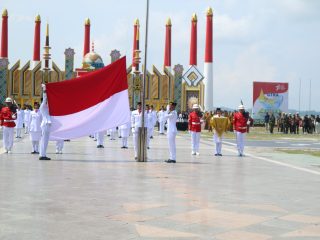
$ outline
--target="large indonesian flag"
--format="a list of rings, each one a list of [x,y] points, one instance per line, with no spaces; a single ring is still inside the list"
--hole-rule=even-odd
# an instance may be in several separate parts
[[[126,69],[126,58],[124,57],[117,61],[101,69],[77,78],[60,82],[50,83],[46,84],[49,109],[52,121],[50,138],[51,140],[66,139],[71,139],[89,135],[97,132],[102,131],[121,125],[130,121],[130,115],[127,78]]]

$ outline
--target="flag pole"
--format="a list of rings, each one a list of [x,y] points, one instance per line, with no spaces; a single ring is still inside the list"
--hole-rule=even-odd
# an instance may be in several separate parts
[[[138,153],[138,161],[141,162],[146,162],[147,160],[146,141],[147,135],[147,131],[145,127],[145,91],[146,85],[147,63],[147,56],[148,32],[149,12],[149,0],[146,0],[146,21],[145,42],[145,49],[143,71],[143,78],[142,85],[141,89],[142,89],[141,95],[142,111],[142,127],[140,132],[139,130],[139,139],[140,145]]]

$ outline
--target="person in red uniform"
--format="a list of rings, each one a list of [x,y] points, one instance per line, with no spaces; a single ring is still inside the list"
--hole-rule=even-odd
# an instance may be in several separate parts
[[[192,151],[191,154],[194,155],[199,155],[199,145],[200,141],[201,125],[201,113],[199,109],[199,105],[197,104],[193,104],[193,110],[189,115],[188,124],[188,128],[191,134],[192,147]]]
[[[15,109],[13,105],[13,100],[10,98],[6,98],[5,102],[6,106],[1,109],[0,116],[0,124],[3,128],[3,145],[6,153],[11,153],[12,147],[13,147],[14,131],[16,115]]]
[[[244,145],[245,135],[247,131],[247,125],[248,117],[245,111],[245,109],[243,105],[241,105],[238,107],[239,111],[234,114],[233,123],[233,127],[234,131],[236,134],[237,147],[238,151],[240,157],[244,156]]]

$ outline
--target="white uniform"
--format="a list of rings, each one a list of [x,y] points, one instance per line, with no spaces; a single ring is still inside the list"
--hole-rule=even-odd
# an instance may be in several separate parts
[[[131,127],[131,123],[129,122],[120,126],[119,127],[120,132],[122,139],[122,146],[123,148],[127,148],[128,147],[128,143],[127,143],[130,132]]]
[[[176,142],[175,142],[177,131],[176,123],[177,121],[177,113],[174,109],[174,111],[169,111],[165,113],[164,118],[167,119],[168,124],[167,127],[167,135],[169,146],[169,155],[170,153],[169,159],[172,160],[176,160]]]
[[[150,132],[151,130],[150,134],[150,137],[153,138],[154,127],[155,127],[157,120],[157,114],[154,110],[150,110],[149,114],[151,114],[152,122],[151,126],[150,127]]]
[[[47,95],[44,91],[43,93],[43,100],[40,107],[40,111],[42,115],[41,130],[42,128],[42,136],[40,146],[40,157],[46,157],[46,153],[49,140],[51,124],[51,118],[49,114],[49,109],[47,103]]]
[[[24,117],[24,111],[25,110],[17,109],[16,114],[17,112],[17,119],[15,120],[16,128],[15,126],[16,130],[16,138],[21,138],[21,131],[23,127]]]
[[[159,128],[159,132],[160,134],[164,134],[164,129],[165,121],[166,121],[164,117],[165,113],[163,110],[160,110],[158,113]]]
[[[145,113],[147,113],[147,123],[146,121],[145,125],[147,128],[147,148],[151,147],[150,146],[150,139],[153,134],[154,126],[154,121],[152,112],[149,111]]]
[[[25,134],[29,133],[29,128],[30,124],[29,120],[30,122],[30,115],[31,111],[29,109],[25,109],[24,112],[24,120],[25,130]]]
[[[142,127],[142,112],[138,113],[140,112],[137,110],[133,111],[132,110],[131,117],[131,124],[133,136],[134,151],[135,157],[135,159],[138,155],[138,132],[139,127]],[[146,125],[147,122],[147,115],[145,112],[144,117],[144,121]]]
[[[30,138],[32,145],[32,152],[39,152],[39,143],[41,138],[42,132],[41,125],[42,119],[42,115],[39,110],[35,110],[30,112],[29,122],[30,129],[29,127]]]

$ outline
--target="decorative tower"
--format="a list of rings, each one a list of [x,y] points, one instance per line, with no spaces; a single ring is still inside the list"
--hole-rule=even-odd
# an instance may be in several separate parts
[[[164,63],[164,67],[171,71],[171,26],[172,28],[171,20],[172,19],[168,18],[166,24],[166,29],[165,46]]]
[[[74,49],[70,48],[69,48],[64,51],[65,56],[65,80],[73,78],[74,68],[74,56],[75,54]]]
[[[88,53],[90,52],[90,20],[91,19],[87,18],[85,20],[85,30],[84,41],[84,45],[83,56],[84,56]]]
[[[121,56],[120,51],[119,51],[115,49],[111,51],[110,55],[111,59],[111,63],[112,63],[118,60]]]
[[[137,18],[134,23],[134,32],[133,49],[133,54],[132,71],[134,72],[138,72],[139,70],[139,63],[140,59],[139,54],[140,54],[139,47],[139,41],[140,37],[139,28],[140,28],[139,21]]]
[[[41,20],[40,15],[37,15],[35,19],[35,24],[34,39],[34,43],[33,60],[33,67],[35,67],[40,61],[40,36]]]
[[[192,15],[191,26],[191,34],[190,51],[190,66],[197,66],[197,15],[195,13]]]
[[[0,59],[0,103],[4,102],[6,97],[7,97],[7,84],[8,66],[9,62],[8,61],[8,13],[6,9],[3,11],[2,18],[2,27],[1,38]]]
[[[211,7],[209,7],[207,11],[206,30],[206,36],[205,53],[204,74],[204,81],[205,89],[204,100],[204,104],[205,110],[209,111],[213,110],[213,12]]]
[[[44,73],[44,83],[50,82],[49,81],[49,69],[50,71],[49,65],[49,61],[51,58],[51,54],[49,52],[51,48],[49,45],[49,25],[47,22],[46,29],[46,37],[44,51],[43,58],[45,62]]]
[[[2,17],[2,25],[1,40],[0,57],[3,58],[8,58],[8,13],[6,8],[3,12]]]

